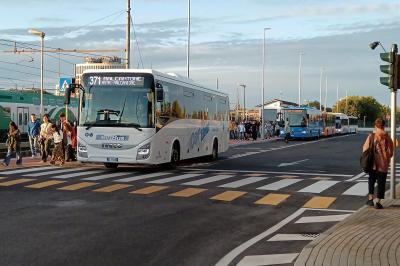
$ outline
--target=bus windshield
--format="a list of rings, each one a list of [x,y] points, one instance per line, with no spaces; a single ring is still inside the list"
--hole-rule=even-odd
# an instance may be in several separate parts
[[[298,112],[287,112],[287,117],[289,118],[290,126],[297,127],[303,127],[307,126],[307,118],[305,112],[304,112],[300,110],[295,110]]]
[[[152,94],[150,88],[145,88],[117,87],[109,86],[111,87],[97,87],[93,86],[89,91],[85,93],[85,107],[82,109],[80,121],[82,126],[106,126],[129,127],[152,127],[151,119],[152,109]]]

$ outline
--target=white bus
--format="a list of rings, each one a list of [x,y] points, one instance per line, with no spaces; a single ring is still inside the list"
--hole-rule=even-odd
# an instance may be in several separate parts
[[[102,163],[109,168],[116,168],[120,164],[145,164],[156,165],[166,163],[175,165],[181,160],[204,156],[208,156],[215,161],[218,157],[218,153],[228,150],[229,132],[228,126],[229,104],[228,94],[209,89],[194,83],[189,79],[172,74],[166,74],[151,70],[123,69],[105,69],[103,70],[88,70],[83,73],[81,90],[80,115],[78,130],[78,160],[82,162],[89,162]],[[66,95],[68,102],[69,96],[69,91]]]
[[[350,134],[357,133],[358,131],[358,118],[353,116],[349,116],[345,114],[341,113],[333,113],[336,117],[335,121],[336,133],[341,135],[346,134]]]

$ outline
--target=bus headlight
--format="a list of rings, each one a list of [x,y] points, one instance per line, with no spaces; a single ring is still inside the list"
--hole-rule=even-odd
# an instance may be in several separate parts
[[[300,133],[304,134],[308,133],[304,130]]]
[[[87,152],[87,146],[82,143],[78,142],[78,151],[83,152]]]
[[[147,144],[146,144],[140,147],[137,152],[137,160],[141,160],[148,159],[150,155],[150,143],[149,143]]]

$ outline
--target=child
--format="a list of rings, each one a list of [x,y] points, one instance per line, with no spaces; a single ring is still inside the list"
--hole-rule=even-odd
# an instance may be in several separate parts
[[[52,157],[50,163],[54,165],[57,161],[60,163],[60,166],[64,164],[64,160],[63,143],[62,144],[63,138],[63,134],[61,133],[60,132],[55,124],[52,124],[51,127],[50,131],[51,131],[54,143],[54,148],[52,153]]]

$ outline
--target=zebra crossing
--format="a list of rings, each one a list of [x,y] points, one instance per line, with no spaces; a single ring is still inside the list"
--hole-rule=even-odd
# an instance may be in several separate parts
[[[143,189],[146,195],[155,193],[168,189],[173,190],[182,186],[191,188],[182,188],[184,192],[176,191],[168,194],[177,195],[195,196],[207,190],[216,189],[238,189],[242,191],[229,191],[221,196],[211,197],[218,200],[231,201],[244,195],[249,192],[253,194],[267,192],[272,192],[257,199],[254,203],[260,205],[275,205],[280,204],[293,194],[307,194],[326,196],[365,196],[367,191],[367,183],[359,180],[363,175],[356,175],[357,179],[352,181],[336,175],[318,177],[314,175],[308,177],[306,173],[295,175],[285,174],[239,173],[204,170],[192,170],[188,169],[169,171],[143,172],[143,170],[110,170],[103,168],[88,167],[66,168],[44,166],[33,168],[5,170],[0,171],[0,187],[6,187],[36,182],[35,184],[28,184],[25,188],[50,188],[54,187],[60,190],[77,190],[107,185],[104,189],[98,188],[94,192],[114,192],[130,188],[132,186],[138,186]],[[142,194],[143,190],[132,194]],[[329,200],[326,205],[330,205],[333,201]],[[58,186],[68,186],[62,189]],[[54,182],[57,180],[66,182]],[[69,182],[76,182],[70,185]]]

